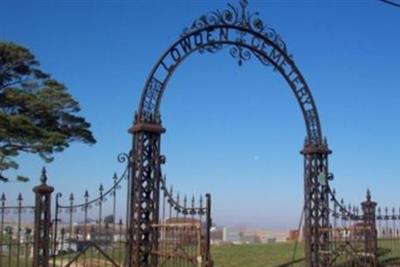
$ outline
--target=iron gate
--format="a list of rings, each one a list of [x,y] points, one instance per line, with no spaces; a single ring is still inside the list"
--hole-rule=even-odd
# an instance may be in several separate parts
[[[205,202],[202,195],[197,201],[193,195],[190,199],[186,196],[181,197],[179,193],[174,196],[172,186],[168,191],[165,176],[160,182],[160,190],[161,194],[160,201],[160,206],[159,223],[151,225],[152,231],[155,232],[158,238],[157,246],[152,250],[151,255],[154,259],[155,266],[164,267],[180,266],[185,267],[211,267],[212,265],[210,250],[211,207],[211,198],[210,194],[205,194]]]
[[[52,237],[50,258],[53,267],[67,267],[71,266],[82,267],[90,267],[103,266],[118,267],[123,266],[126,255],[126,225],[124,213],[126,209],[118,209],[117,201],[118,193],[124,181],[127,181],[129,164],[121,175],[114,174],[112,178],[112,185],[107,191],[101,184],[95,197],[91,198],[88,190],[84,191],[82,195],[82,199],[78,200],[75,194],[71,193],[65,201],[61,193],[56,193],[55,210],[54,218],[52,221]],[[118,158],[120,162],[126,162],[128,159],[128,155],[122,154]]]

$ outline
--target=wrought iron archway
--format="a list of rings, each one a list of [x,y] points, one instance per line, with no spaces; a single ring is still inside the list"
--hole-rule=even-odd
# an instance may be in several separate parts
[[[239,7],[228,5],[227,9],[214,11],[202,16],[194,21],[191,26],[185,29],[178,40],[164,52],[150,73],[145,85],[140,102],[139,109],[135,116],[134,124],[130,130],[133,135],[132,161],[130,173],[129,205],[129,226],[127,266],[145,267],[150,266],[157,266],[157,259],[150,253],[158,247],[158,233],[151,226],[159,222],[159,201],[161,174],[161,166],[166,159],[160,154],[160,146],[161,134],[165,132],[161,120],[160,107],[163,93],[166,89],[169,80],[181,62],[194,52],[207,53],[214,53],[225,48],[229,49],[230,55],[237,59],[240,65],[254,57],[264,65],[269,66],[281,74],[293,92],[301,109],[304,118],[306,129],[306,139],[302,153],[304,157],[304,177],[305,225],[304,229],[306,261],[307,267],[318,267],[328,265],[329,255],[319,252],[328,248],[328,234],[320,229],[329,228],[328,169],[328,156],[331,152],[328,148],[326,140],[323,136],[317,109],[309,87],[288,51],[285,43],[277,32],[266,24],[258,17],[258,13],[250,13],[247,8],[248,4],[246,0],[242,0]]]

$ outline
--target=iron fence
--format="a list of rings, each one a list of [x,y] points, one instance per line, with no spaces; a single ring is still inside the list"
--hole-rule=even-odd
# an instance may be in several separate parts
[[[211,196],[208,194],[202,196],[196,201],[195,197],[188,198],[185,194],[182,199],[178,192],[175,196],[171,186],[168,190],[165,176],[160,182],[160,189],[161,193],[160,202],[160,212],[159,216],[160,220],[158,224],[153,224],[152,227],[158,234],[158,244],[156,249],[152,253],[157,259],[157,266],[207,267],[211,267],[212,263],[210,253],[210,238],[211,216]]]
[[[320,230],[327,236],[328,242],[326,249],[320,252],[325,253],[328,261],[328,266],[376,266],[377,261],[376,256],[376,248],[375,212],[376,203],[372,201],[368,190],[366,200],[361,203],[361,206],[348,204],[347,206],[342,198],[339,202],[336,198],[336,192],[328,187],[330,198],[329,219],[330,217],[330,227]]]
[[[33,216],[35,207],[26,205],[25,204],[21,193],[17,195],[16,202],[10,201],[3,192],[0,199],[1,206],[0,207],[0,267],[25,267],[32,266],[33,244]]]
[[[116,173],[112,178],[112,186],[106,191],[102,185],[99,186],[97,194],[91,199],[88,189],[83,193],[81,201],[77,201],[75,194],[72,193],[65,199],[61,193],[56,194],[55,214],[54,218],[52,234],[51,255],[53,267],[60,267],[77,266],[81,267],[102,266],[122,266],[126,255],[126,228],[125,215],[126,209],[118,209],[117,201],[122,183],[127,182],[128,174],[128,168],[118,177]]]
[[[67,267],[71,266],[82,267],[109,266],[119,267],[123,266],[132,267],[127,263],[129,244],[129,237],[135,231],[127,226],[127,212],[129,207],[118,205],[118,199],[122,198],[126,202],[126,195],[119,193],[123,184],[127,183],[129,192],[130,178],[129,164],[120,175],[113,175],[110,187],[106,191],[101,184],[92,198],[88,190],[84,191],[80,198],[73,194],[64,196],[60,193],[55,194],[55,206],[51,209],[51,195],[54,189],[46,184],[47,176],[43,169],[40,185],[34,188],[35,196],[35,205],[27,205],[21,193],[13,199],[2,193],[0,197],[0,267]],[[368,267],[379,266],[400,266],[400,209],[377,208],[377,203],[373,201],[368,190],[366,198],[360,205],[345,204],[343,200],[338,201],[335,193],[328,185],[324,188],[330,198],[326,201],[329,218],[328,228],[322,226],[314,228],[324,240],[319,250],[321,258],[325,260],[321,266],[335,266],[339,267],[352,266]],[[198,198],[183,196],[173,191],[172,187],[168,188],[166,178],[159,179],[159,187],[158,220],[150,226],[157,239],[156,246],[150,251],[154,266],[212,267],[213,263],[210,251],[211,205],[211,196],[207,194]]]
[[[127,261],[129,237],[134,231],[128,227],[130,206],[118,205],[121,201],[127,203],[126,194],[120,191],[123,184],[128,183],[128,196],[132,182],[129,176],[131,167],[128,155],[123,154],[118,157],[120,162],[127,162],[126,168],[120,175],[114,174],[110,187],[106,190],[102,184],[92,198],[88,190],[84,191],[80,197],[73,193],[65,195],[59,192],[52,196],[54,188],[48,185],[46,172],[43,168],[40,184],[33,188],[35,199],[34,205],[26,205],[21,194],[17,196],[15,201],[9,201],[4,193],[0,197],[0,267],[67,267],[71,266],[84,267],[111,266],[115,267],[128,266]],[[194,197],[190,200],[186,197],[181,200],[179,194],[175,197],[171,189],[167,190],[165,178],[160,181],[160,201],[159,220],[151,226],[156,234],[157,238],[157,249],[151,252],[158,266],[211,266],[210,248],[211,206],[211,195],[202,196],[196,201]],[[55,196],[55,205],[52,207],[51,200]]]
[[[400,266],[400,209],[395,209],[394,207],[390,209],[387,207],[383,208],[379,207],[378,206],[376,219],[377,223],[376,227],[378,240],[377,239],[378,248],[377,252],[380,262],[385,265]]]

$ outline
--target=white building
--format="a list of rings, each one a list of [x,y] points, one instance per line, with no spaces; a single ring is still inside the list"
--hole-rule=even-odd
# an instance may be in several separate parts
[[[224,227],[223,230],[223,234],[222,238],[223,242],[229,242],[235,244],[240,244],[241,242],[240,230],[237,229]]]

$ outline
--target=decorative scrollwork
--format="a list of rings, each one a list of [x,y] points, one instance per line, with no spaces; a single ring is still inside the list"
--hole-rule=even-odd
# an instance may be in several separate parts
[[[126,153],[120,153],[119,155],[118,153],[117,159],[119,163],[122,163],[129,162],[129,155]]]
[[[241,46],[232,46],[229,51],[230,55],[238,60],[239,67],[240,66],[246,61],[250,60],[251,58],[252,53],[250,50],[246,49]]]
[[[194,32],[202,30],[211,27],[220,26],[233,26],[238,27],[241,31],[237,30],[240,35],[237,43],[230,48],[229,52],[232,57],[238,60],[238,64],[241,65],[246,61],[251,60],[251,55],[255,55],[264,65],[270,65],[270,63],[264,58],[250,49],[246,48],[241,45],[246,43],[246,35],[245,31],[251,31],[260,34],[272,42],[291,58],[293,57],[288,54],[286,44],[276,30],[265,23],[263,21],[259,16],[258,12],[251,13],[248,9],[248,0],[241,0],[239,6],[235,6],[229,3],[227,9],[212,11],[207,14],[201,16],[195,20],[191,25],[183,30],[181,37],[185,37]],[[214,53],[224,47],[222,44],[218,44],[208,43],[198,51],[203,54],[206,51]]]

